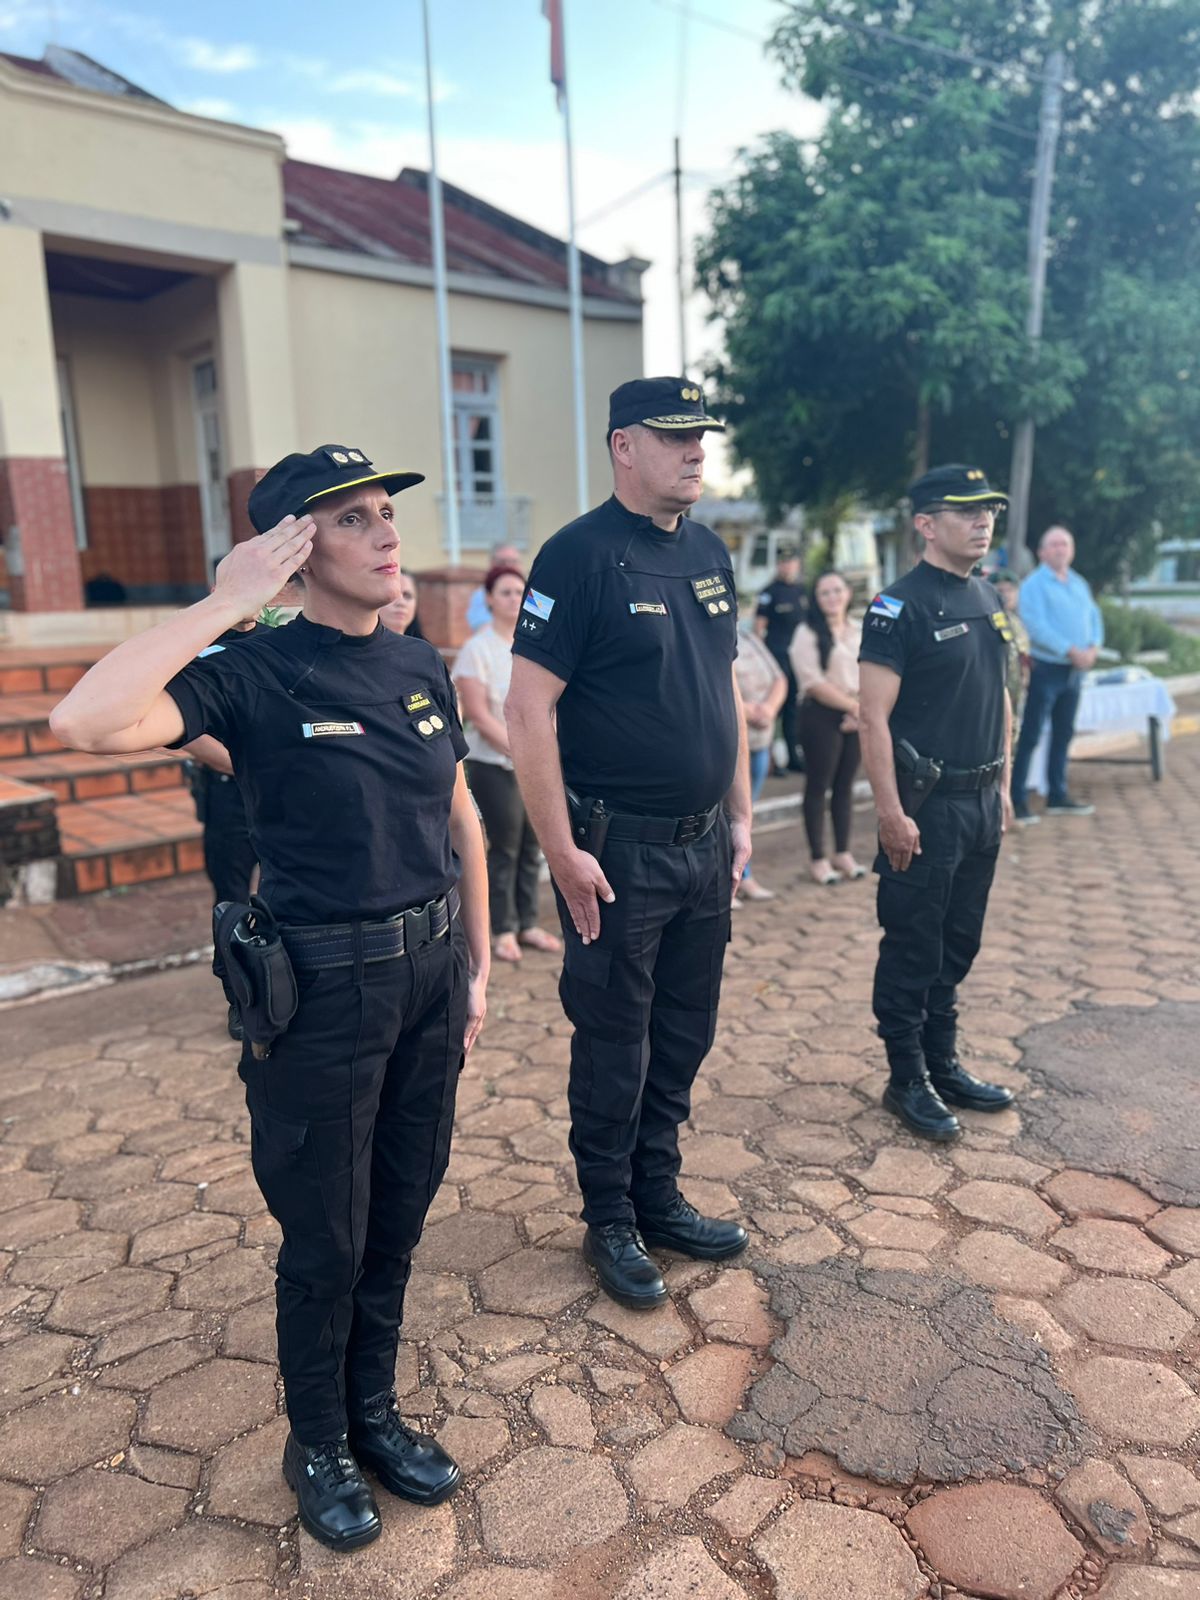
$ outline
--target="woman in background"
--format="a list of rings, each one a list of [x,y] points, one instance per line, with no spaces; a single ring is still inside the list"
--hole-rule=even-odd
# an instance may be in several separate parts
[[[803,815],[811,855],[810,874],[819,885],[834,885],[843,878],[863,878],[865,870],[849,851],[853,786],[860,759],[858,731],[858,659],[862,626],[848,617],[851,589],[838,571],[822,573],[813,583],[806,622],[797,629],[789,652],[802,697],[798,725],[807,770]],[[827,793],[834,832],[835,853],[831,859],[825,855],[825,814]]]
[[[416,582],[412,575],[402,571],[399,577],[399,596],[381,609],[379,618],[390,631],[417,639],[425,639],[417,613],[418,591]]]
[[[752,803],[759,797],[770,767],[772,735],[776,719],[789,690],[786,676],[762,640],[752,632],[739,634],[738,653],[734,664],[737,683],[742,698],[749,754]],[[775,892],[757,882],[752,871],[752,862],[747,862],[734,902],[770,900]]]

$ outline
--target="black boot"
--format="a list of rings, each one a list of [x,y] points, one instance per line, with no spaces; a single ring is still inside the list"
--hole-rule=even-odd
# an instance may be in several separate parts
[[[962,1131],[961,1125],[949,1110],[931,1083],[928,1076],[924,1074],[914,1080],[890,1082],[881,1099],[883,1106],[897,1116],[913,1131],[924,1137],[941,1142],[948,1142],[958,1137]]]
[[[409,1428],[400,1417],[394,1392],[389,1390],[363,1401],[361,1408],[352,1409],[349,1421],[350,1442],[359,1461],[371,1470],[391,1493],[424,1506],[438,1505],[453,1493],[462,1478],[460,1468],[435,1440]]]
[[[998,1112],[1013,1104],[1015,1097],[1012,1091],[1006,1087],[981,1080],[965,1070],[956,1055],[946,1059],[929,1059],[929,1077],[934,1088],[942,1100],[951,1105],[983,1112]]]
[[[373,1541],[381,1533],[381,1520],[374,1496],[349,1450],[346,1436],[315,1446],[303,1446],[289,1433],[283,1455],[283,1477],[297,1496],[300,1522],[313,1538],[334,1549],[351,1550]]]
[[[665,1248],[695,1259],[718,1260],[741,1254],[749,1242],[748,1232],[736,1222],[708,1218],[701,1215],[678,1193],[661,1213],[640,1213],[638,1219],[638,1227],[645,1245],[650,1248]]]
[[[603,1290],[619,1304],[634,1310],[651,1309],[667,1301],[667,1290],[658,1267],[649,1256],[637,1228],[632,1223],[619,1222],[588,1227],[582,1246],[583,1256],[596,1272]]]

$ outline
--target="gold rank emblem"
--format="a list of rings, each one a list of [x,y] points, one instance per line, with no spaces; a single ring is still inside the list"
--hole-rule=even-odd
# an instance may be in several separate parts
[[[349,460],[356,464],[366,464],[366,459],[362,452],[358,450],[350,450],[348,453]]]
[[[335,463],[340,466],[344,466],[348,464],[349,459],[346,453],[338,450],[335,450],[330,452],[332,458]]]
[[[695,402],[699,401],[701,397],[700,392],[697,388],[691,387],[683,387],[681,390],[681,398],[686,401]]]
[[[719,611],[727,614],[730,608],[728,601],[720,601],[718,604]]]
[[[720,606],[717,602],[713,601],[708,603],[707,608],[710,614],[715,615],[719,614]]]
[[[417,724],[418,730],[423,736],[428,737],[432,735],[434,731],[434,725],[432,720],[426,719],[422,719]]]
[[[429,720],[431,727],[435,730],[440,731],[445,725],[443,720],[440,716],[434,715]]]
[[[984,472],[979,469],[969,469],[966,474],[968,480],[983,480],[985,476]]]

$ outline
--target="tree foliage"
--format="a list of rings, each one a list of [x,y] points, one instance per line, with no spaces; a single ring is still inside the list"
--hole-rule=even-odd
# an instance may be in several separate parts
[[[821,504],[848,492],[891,504],[926,460],[969,458],[1006,481],[1014,422],[1029,413],[1038,425],[1030,532],[1059,520],[1076,530],[1081,564],[1102,584],[1150,550],[1158,521],[1175,534],[1200,525],[1200,299],[1194,292],[1200,243],[1200,0],[1023,0],[988,7],[952,0],[829,0],[790,6],[770,45],[786,82],[825,104],[828,120],[815,142],[775,132],[744,156],[738,176],[715,194],[697,268],[727,335],[725,354],[713,372],[735,432],[735,447],[771,507]],[[1027,226],[1044,58],[1056,44],[1067,52],[1068,76],[1054,192],[1044,337],[1035,362],[1025,341]]]

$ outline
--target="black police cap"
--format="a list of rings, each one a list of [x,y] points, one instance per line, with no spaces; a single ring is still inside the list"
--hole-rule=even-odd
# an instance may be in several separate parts
[[[248,510],[251,522],[259,534],[268,531],[289,514],[298,516],[324,496],[362,485],[379,485],[390,495],[424,482],[424,475],[416,472],[377,472],[363,450],[343,445],[322,445],[308,454],[292,453],[276,463],[255,486],[249,495]]]
[[[638,424],[662,431],[711,430],[724,431],[725,424],[706,413],[701,387],[682,377],[639,378],[622,384],[610,394],[608,432]]]
[[[995,504],[1000,507],[1008,507],[1007,495],[990,487],[984,471],[976,467],[960,464],[949,464],[930,469],[910,486],[908,494],[914,514],[934,504],[961,505]]]

